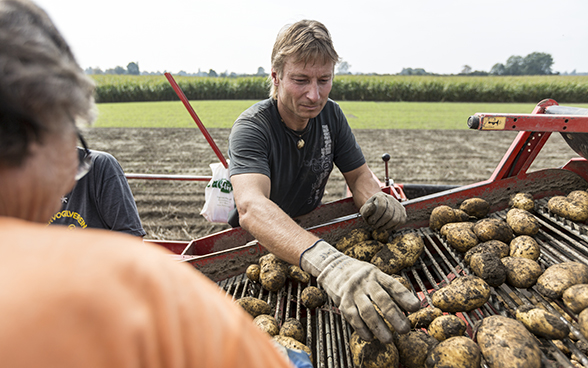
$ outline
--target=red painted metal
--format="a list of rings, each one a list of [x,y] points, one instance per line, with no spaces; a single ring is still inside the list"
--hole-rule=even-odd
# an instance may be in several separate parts
[[[174,90],[184,105],[199,128],[221,162],[225,168],[228,168],[228,164],[224,156],[212,138],[192,107],[189,102],[185,95],[173,77],[170,73],[165,73],[165,75]]]

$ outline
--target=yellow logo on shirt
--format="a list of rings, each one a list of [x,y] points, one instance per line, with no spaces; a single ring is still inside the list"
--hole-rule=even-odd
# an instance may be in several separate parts
[[[56,220],[62,218],[73,218],[78,223],[80,227],[84,228],[88,227],[84,220],[82,216],[78,213],[67,210],[64,210],[57,213],[53,216],[49,222],[49,224],[53,223]],[[71,228],[72,224],[68,226]]]

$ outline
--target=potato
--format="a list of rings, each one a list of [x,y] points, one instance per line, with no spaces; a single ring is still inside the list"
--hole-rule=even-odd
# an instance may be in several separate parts
[[[569,220],[577,222],[585,222],[588,218],[588,201],[584,200],[584,195],[573,192],[566,197],[562,196],[555,196],[549,199],[548,204],[548,210],[553,213]]]
[[[461,204],[459,208],[470,216],[475,217],[479,219],[483,218],[488,215],[490,208],[489,203],[485,200],[481,198],[471,198],[464,200]]]
[[[566,289],[563,294],[562,297],[564,303],[572,312],[576,313],[580,313],[583,309],[588,308],[588,284],[576,284]]]
[[[507,223],[503,220],[495,218],[487,218],[479,220],[475,224],[473,230],[475,234],[478,238],[480,242],[485,242],[491,240],[499,240],[505,243],[509,244],[514,237],[513,231]]]
[[[373,230],[371,234],[371,237],[375,240],[379,241],[381,243],[385,244],[389,242],[391,233],[387,230]]]
[[[469,220],[469,216],[462,210],[452,208],[446,205],[440,205],[432,210],[430,217],[429,223],[429,227],[433,230],[437,231],[441,229],[445,224],[456,222],[463,222]]]
[[[480,243],[466,252],[464,256],[464,260],[468,265],[470,263],[470,259],[473,254],[486,252],[490,252],[496,254],[500,259],[509,255],[510,249],[509,245],[501,241],[497,240],[491,240],[486,242]]]
[[[276,292],[284,286],[287,278],[288,264],[284,261],[278,258],[274,254],[270,253],[259,258],[260,272],[260,282],[263,288],[269,291]]]
[[[541,351],[538,342],[534,336],[527,330],[523,324],[514,319],[505,317],[500,315],[493,315],[483,319],[477,331],[476,338],[482,354],[487,364],[491,368],[501,368],[505,367],[514,368],[541,368]]]
[[[479,240],[473,231],[474,224],[470,222],[458,222],[454,223],[451,223],[444,225],[439,232],[445,237],[448,244],[457,251],[464,253],[478,244]]]
[[[421,330],[413,330],[406,334],[394,334],[394,342],[398,350],[400,364],[405,368],[419,368],[424,366],[427,355],[438,343],[436,339]]]
[[[254,318],[253,322],[263,331],[267,333],[271,336],[274,336],[278,334],[280,330],[277,322],[275,318],[269,315],[265,314],[261,314]]]
[[[446,314],[448,315],[443,315],[436,318],[429,324],[428,331],[429,334],[439,341],[443,341],[451,337],[458,336],[463,336],[467,328],[467,325],[464,320],[456,316],[451,314]]]
[[[501,259],[507,270],[506,283],[511,286],[519,288],[528,288],[534,285],[543,272],[540,265],[537,262],[527,258],[513,257],[505,257]]]
[[[259,282],[260,273],[261,267],[257,264],[252,264],[247,267],[246,271],[246,275],[248,279],[255,282]]]
[[[476,368],[480,367],[481,359],[481,354],[479,346],[473,341],[470,338],[462,336],[455,336],[457,337],[452,337],[440,343],[430,351],[425,362],[426,368],[444,368],[448,367],[455,368]]]
[[[470,266],[473,272],[479,277],[486,281],[490,286],[497,287],[501,285],[506,281],[507,273],[507,269],[501,261],[501,258],[494,253],[490,252],[480,252],[472,255],[470,259]]]
[[[409,320],[413,329],[420,328],[427,328],[432,321],[438,317],[442,316],[443,314],[442,310],[438,308],[432,307],[425,307],[427,308],[422,308],[415,312],[408,315]]]
[[[252,297],[243,297],[235,301],[239,305],[248,313],[254,318],[260,315],[265,314],[269,315],[271,313],[271,309],[270,305],[266,302],[262,300]]]
[[[370,240],[371,236],[370,232],[366,229],[362,228],[357,228],[359,229],[354,229],[349,232],[335,243],[335,248],[343,253],[347,249],[356,244],[363,241]]]
[[[480,307],[487,302],[490,296],[490,286],[483,280],[476,276],[463,276],[455,279],[448,285],[439,289],[432,294],[432,302],[434,306],[446,312],[468,312]]]
[[[285,336],[293,338],[302,343],[305,343],[305,338],[306,334],[303,326],[301,322],[295,318],[287,318],[284,322],[279,330],[279,335]]]
[[[288,268],[288,277],[293,280],[303,284],[307,284],[310,280],[311,276],[310,274],[304,271],[299,267],[295,265],[290,265]]]
[[[531,212],[535,210],[535,203],[533,197],[530,193],[519,192],[512,196],[509,201],[509,206],[512,208],[517,208]]]
[[[370,262],[374,255],[384,247],[384,244],[376,240],[367,240],[356,244],[345,250],[344,254],[353,258],[363,261]]]
[[[391,276],[396,280],[398,281],[410,291],[412,291],[411,285],[409,281],[405,278],[402,276],[396,274],[392,274],[389,276]]]
[[[390,274],[396,273],[407,267],[411,266],[415,263],[422,253],[424,248],[424,243],[422,239],[417,233],[409,232],[395,237],[378,252],[374,256],[370,262],[373,264],[385,273]]]
[[[273,338],[276,342],[285,347],[289,349],[295,349],[300,350],[306,352],[309,356],[312,363],[313,359],[311,350],[309,347],[293,338],[285,336],[279,335],[275,335]]]
[[[561,339],[566,338],[570,331],[569,327],[556,316],[553,314],[541,308],[530,305],[525,305],[517,308],[515,313],[516,319],[522,323],[529,331],[538,336],[546,338],[551,340],[556,339]]]
[[[314,286],[308,286],[302,291],[301,296],[301,302],[305,307],[310,309],[314,309],[321,306],[325,304],[327,300],[326,292]]]
[[[399,356],[397,348],[393,343],[385,344],[381,343],[377,338],[369,342],[364,340],[355,332],[353,332],[350,339],[349,343],[354,365],[355,367],[368,368],[397,368],[399,363]]]
[[[513,239],[510,243],[510,249],[509,253],[511,257],[515,257],[528,258],[534,261],[538,260],[541,255],[541,249],[533,237],[526,235],[520,235]]]
[[[588,283],[588,266],[578,262],[562,262],[564,263],[555,264],[547,268],[538,279],[536,288],[539,293],[548,298],[560,298],[566,289],[574,285]]]
[[[578,319],[578,326],[580,331],[584,337],[588,336],[588,309],[585,309],[579,314]]]
[[[529,212],[518,208],[514,208],[507,211],[506,221],[512,230],[515,235],[527,235],[531,236],[535,235],[539,232],[540,228],[539,221]]]

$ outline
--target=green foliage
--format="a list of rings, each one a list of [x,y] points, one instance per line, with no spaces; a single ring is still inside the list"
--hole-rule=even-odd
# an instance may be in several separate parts
[[[556,75],[536,76],[424,76],[376,76],[338,75],[334,80],[330,98],[339,101],[403,101],[426,102],[501,102],[536,103],[546,98],[551,98],[560,103],[583,103],[588,101],[588,76],[560,76]],[[98,75],[92,75],[97,84],[97,102],[175,101],[179,99],[164,76]],[[245,100],[260,100],[268,97],[269,89],[267,78],[261,77],[221,78],[174,76],[189,100],[223,100],[228,99]]]
[[[533,52],[524,57],[514,55],[508,58],[506,65],[499,63],[494,65],[491,70],[491,74],[498,75],[551,75],[552,73],[551,68],[554,62],[552,56],[546,53]]]

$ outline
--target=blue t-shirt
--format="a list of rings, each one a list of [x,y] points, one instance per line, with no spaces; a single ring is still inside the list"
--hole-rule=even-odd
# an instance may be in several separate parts
[[[295,133],[282,122],[277,109],[277,101],[270,98],[254,105],[240,115],[233,126],[229,138],[229,171],[231,176],[247,173],[257,173],[265,175],[271,179],[271,188],[270,199],[291,217],[296,217],[310,212],[320,205],[329,176],[335,164],[342,173],[352,171],[365,163],[365,159],[355,138],[339,105],[330,99],[318,116],[310,120],[304,131]],[[299,139],[304,140],[304,145],[300,150],[297,146]]]
[[[146,234],[141,223],[135,201],[122,168],[116,159],[108,153],[92,150],[92,165],[89,172],[77,182],[72,191],[62,198],[63,205],[61,210],[52,217],[48,224],[56,224],[65,225],[72,229],[79,228],[97,228],[123,232],[142,237]],[[84,154],[83,150],[79,149],[80,156]]]

